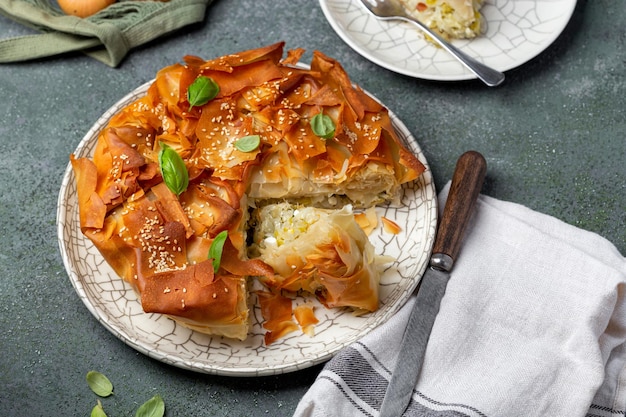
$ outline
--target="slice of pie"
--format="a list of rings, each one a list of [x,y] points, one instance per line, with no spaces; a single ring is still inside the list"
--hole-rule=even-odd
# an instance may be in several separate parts
[[[479,11],[484,0],[401,0],[406,9],[416,18],[446,39],[460,39],[473,38],[477,36],[481,33],[483,23],[481,15]]]

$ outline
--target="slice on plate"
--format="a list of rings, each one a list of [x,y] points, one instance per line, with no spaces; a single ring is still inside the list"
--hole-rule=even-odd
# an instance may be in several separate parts
[[[473,38],[479,35],[482,29],[482,17],[479,11],[484,0],[400,0],[407,10],[416,18],[446,39],[460,39]]]
[[[270,287],[292,292],[301,291],[316,295],[326,307],[348,307],[368,311],[375,311],[378,307],[378,295],[379,275],[377,270],[378,264],[373,247],[364,231],[357,223],[350,206],[345,206],[340,210],[332,210],[281,203],[264,206],[255,212],[254,250],[258,251],[260,259],[270,265],[277,273],[276,277],[266,284]]]

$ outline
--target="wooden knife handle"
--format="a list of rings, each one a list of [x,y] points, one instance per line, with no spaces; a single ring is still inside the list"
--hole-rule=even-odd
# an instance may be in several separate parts
[[[486,161],[480,153],[475,151],[469,151],[460,156],[457,162],[445,208],[438,229],[433,249],[433,256],[431,260],[431,265],[449,271],[458,254],[463,236],[470,219],[476,201],[481,190],[486,172]],[[438,254],[448,255],[443,260]]]

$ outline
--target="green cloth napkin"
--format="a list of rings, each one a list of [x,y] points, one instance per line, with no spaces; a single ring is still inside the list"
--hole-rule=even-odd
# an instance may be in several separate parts
[[[189,24],[203,21],[206,8],[213,0],[127,1],[122,0],[85,19],[64,14],[52,0],[0,0],[0,14],[42,33],[5,39],[0,39],[0,63],[16,62],[45,57],[75,51],[81,51],[98,60],[112,67],[117,66],[132,48]]]

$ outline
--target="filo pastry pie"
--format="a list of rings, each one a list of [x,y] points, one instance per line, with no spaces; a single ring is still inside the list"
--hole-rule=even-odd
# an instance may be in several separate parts
[[[258,293],[270,342],[294,328],[288,292],[303,291],[317,295],[328,307],[350,307],[373,312],[378,306],[378,272],[372,263],[373,249],[345,205],[363,208],[395,199],[401,185],[417,178],[425,168],[398,140],[386,109],[352,84],[339,62],[315,51],[309,69],[296,65],[304,50],[290,50],[283,59],[283,42],[206,61],[189,55],[182,62],[160,70],[144,96],[119,110],[100,132],[92,158],[70,157],[77,182],[81,229],[115,271],[138,292],[144,311],[165,314],[183,325],[204,333],[242,339],[247,338],[250,282],[262,283],[264,289]],[[316,228],[353,230],[351,237],[311,246],[328,250],[323,255],[310,253],[300,260],[297,270],[307,274],[307,280],[293,280],[293,258],[268,256],[257,243],[249,250],[255,227],[264,229],[264,219],[289,209],[280,202],[289,202],[302,208],[311,207],[338,212],[325,212]],[[344,295],[338,289],[357,272],[368,285],[366,289],[344,285]],[[296,316],[303,328],[315,321],[310,311],[296,310]],[[334,281],[333,289],[324,285]]]

